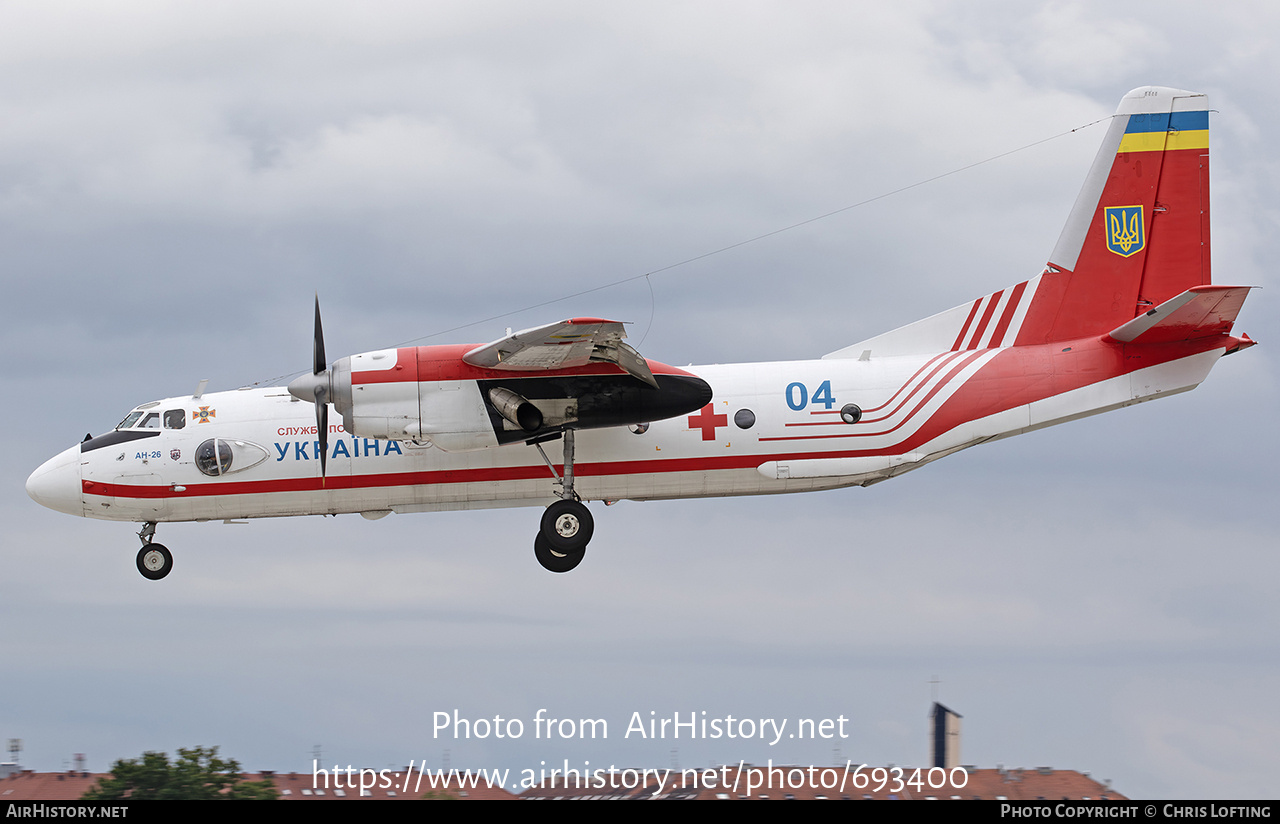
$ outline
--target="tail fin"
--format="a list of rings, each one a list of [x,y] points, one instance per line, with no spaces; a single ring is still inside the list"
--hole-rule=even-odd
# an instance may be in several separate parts
[[[1035,344],[1106,333],[1193,287],[1210,284],[1208,133],[1208,99],[1202,94],[1160,87],[1143,87],[1125,95],[1056,246],[1018,336],[1017,344]]]
[[[1031,345],[1105,335],[1187,291],[1210,283],[1208,133],[1208,107],[1205,95],[1162,87],[1145,87],[1129,92],[1122,100],[1044,273],[1030,280],[824,356],[828,358],[852,358]],[[1243,300],[1243,292],[1232,292],[1232,299]],[[1170,333],[1154,332],[1142,340]],[[1200,295],[1196,307],[1208,299]]]

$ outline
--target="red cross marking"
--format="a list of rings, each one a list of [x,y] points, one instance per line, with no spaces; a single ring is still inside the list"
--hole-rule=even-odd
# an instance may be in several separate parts
[[[689,416],[688,423],[690,429],[701,429],[703,441],[714,441],[716,437],[716,428],[720,426],[727,426],[728,422],[727,414],[715,414],[712,402],[707,404],[698,414]]]

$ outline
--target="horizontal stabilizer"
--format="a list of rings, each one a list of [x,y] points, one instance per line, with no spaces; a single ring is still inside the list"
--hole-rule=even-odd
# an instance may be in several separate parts
[[[1165,343],[1196,339],[1222,334],[1229,334],[1245,299],[1251,287],[1214,285],[1193,287],[1113,330],[1109,335],[1111,339],[1125,343]]]

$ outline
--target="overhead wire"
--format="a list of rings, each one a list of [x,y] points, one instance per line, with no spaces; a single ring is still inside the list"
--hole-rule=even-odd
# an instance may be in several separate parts
[[[675,269],[797,229],[941,180],[1070,135],[1103,122],[1111,120],[1117,115],[1113,114],[1070,129],[918,181],[800,221],[641,273],[624,277],[605,283],[451,327],[401,342],[389,348],[397,348],[483,324],[644,279],[649,281],[651,301],[650,327],[653,320],[653,289],[650,277]],[[252,384],[274,383],[302,374],[303,370]],[[640,344],[648,333],[647,327]]]

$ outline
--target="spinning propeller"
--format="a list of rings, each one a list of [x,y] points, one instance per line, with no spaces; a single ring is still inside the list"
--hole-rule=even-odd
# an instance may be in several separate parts
[[[314,402],[316,409],[316,418],[322,481],[326,473],[328,430],[328,408],[331,392],[331,375],[326,360],[319,302],[317,294],[315,305],[313,361],[313,372],[309,375],[304,375],[291,382],[288,386],[289,393],[300,400]]]

